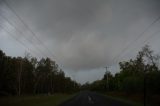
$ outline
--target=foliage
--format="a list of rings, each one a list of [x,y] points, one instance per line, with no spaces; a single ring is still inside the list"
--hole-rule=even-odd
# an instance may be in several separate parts
[[[0,101],[0,106],[57,106],[62,103],[74,96],[75,95],[61,94],[55,94],[53,95],[40,95],[32,96],[34,95],[30,96],[19,96],[9,97],[1,98]]]
[[[159,63],[159,56],[154,54],[154,53],[147,44],[146,46],[144,46],[135,59],[131,59],[128,61],[124,61],[119,63],[120,68],[120,72],[113,75],[108,71],[104,74],[104,77],[100,80],[94,82],[90,84],[88,82],[88,84],[83,86],[83,89],[87,89],[95,91],[106,92],[115,91],[126,92],[126,94],[137,94],[137,93],[141,94],[144,92],[144,88],[145,86],[146,90],[148,97],[156,94],[160,95],[160,71],[158,67],[159,66],[158,61]],[[146,84],[144,86],[144,79],[146,82]]]
[[[49,58],[43,58],[38,61],[37,59],[28,55],[23,58],[21,57],[12,57],[6,56],[0,49],[0,94],[1,96],[6,95],[15,95],[42,94],[51,94],[59,92],[64,93],[69,93],[74,92],[79,90],[80,84],[72,80],[68,77],[65,77],[65,75],[63,71],[59,67],[56,63],[57,62],[53,61]]]

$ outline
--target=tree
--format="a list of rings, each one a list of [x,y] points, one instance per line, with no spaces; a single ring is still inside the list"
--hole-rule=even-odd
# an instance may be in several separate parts
[[[79,90],[79,84],[71,79],[70,77],[65,77],[65,74],[62,69],[59,68],[59,67],[54,60],[53,62],[50,58],[43,58],[38,61],[37,59],[33,57],[28,54],[26,54],[24,58],[20,57],[13,57],[7,56],[0,49],[0,95],[17,95],[36,94],[52,94],[56,92],[65,93],[74,92],[72,91],[77,91],[78,88]]]

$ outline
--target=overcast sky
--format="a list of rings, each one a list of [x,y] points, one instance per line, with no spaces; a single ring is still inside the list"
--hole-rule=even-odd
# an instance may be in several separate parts
[[[0,1],[0,47],[7,55],[14,56],[24,56],[25,51],[38,58],[45,57],[49,57],[56,61],[64,71],[66,75],[71,77],[75,80],[81,83],[90,82],[102,78],[105,71],[104,66],[110,66],[109,70],[113,73],[120,71],[118,70],[117,65],[119,61],[126,60],[134,57],[143,45],[149,44],[155,52],[160,54],[160,20],[155,21],[160,15],[160,0],[6,0],[6,2]],[[153,24],[151,23],[156,22]]]

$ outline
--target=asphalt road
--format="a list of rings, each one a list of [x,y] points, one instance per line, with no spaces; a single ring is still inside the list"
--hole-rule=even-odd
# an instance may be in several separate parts
[[[67,101],[66,101],[59,106],[133,106],[126,103],[121,102],[116,100],[114,100],[110,98],[108,98],[104,96],[97,93],[85,91],[86,92],[81,92],[74,97]]]

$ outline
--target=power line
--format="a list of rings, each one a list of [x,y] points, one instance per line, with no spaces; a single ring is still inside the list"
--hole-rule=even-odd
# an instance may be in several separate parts
[[[5,18],[5,22],[6,20],[15,30],[21,34],[23,34],[23,32],[21,31],[15,26],[4,16],[0,14],[0,15],[4,20]],[[43,54],[41,55],[43,55],[47,57],[39,48],[32,44],[32,46],[33,46],[37,49],[38,49],[39,52]],[[30,42],[31,44],[32,42],[25,38],[25,40]]]
[[[33,54],[34,53],[37,57],[39,54],[37,56],[37,53],[31,49],[26,46],[25,43],[21,42],[19,39],[14,36],[12,36],[12,34],[2,26],[0,25],[1,28],[8,33],[8,35],[14,39],[19,43],[29,50],[30,52],[31,50]]]
[[[55,57],[50,50],[49,48],[48,50],[48,48],[37,36],[35,32],[31,29],[30,28],[24,21],[15,11],[9,4],[6,0],[3,0],[3,1],[6,5],[17,17],[22,23],[32,34],[43,46],[51,55],[53,57]]]
[[[113,63],[115,59],[120,57],[129,47],[133,44],[141,37],[142,37],[143,34],[153,26],[151,25],[153,25],[160,20],[160,16],[154,20],[142,33],[141,32],[139,36],[137,36],[135,40],[132,40],[134,41],[129,44],[127,45],[129,46],[127,46],[123,49],[122,50],[120,53],[113,58]]]
[[[141,42],[144,44],[155,36],[159,33],[160,33],[160,30],[157,31],[149,36],[149,37],[146,38],[145,41]],[[120,58],[123,58],[132,51],[136,49],[136,47],[134,48],[129,51],[130,52]]]

